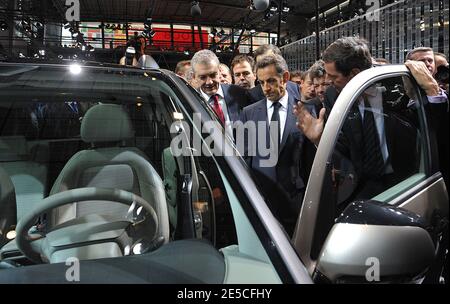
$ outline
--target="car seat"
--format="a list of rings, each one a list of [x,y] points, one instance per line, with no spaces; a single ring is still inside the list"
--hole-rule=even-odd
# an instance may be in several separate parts
[[[135,193],[151,203],[158,217],[158,232],[157,237],[163,237],[165,244],[169,239],[169,220],[163,182],[161,178],[142,151],[134,147],[126,146],[126,142],[134,138],[134,134],[129,116],[120,105],[104,104],[98,104],[89,109],[82,120],[80,136],[84,142],[91,144],[91,149],[79,151],[66,164],[53,185],[50,195],[71,189],[86,187],[115,188]],[[118,203],[110,202],[101,202],[94,204],[87,202],[81,202],[57,208],[48,217],[48,225],[53,226],[72,219],[92,214],[102,214],[123,219],[127,215],[128,207]]]

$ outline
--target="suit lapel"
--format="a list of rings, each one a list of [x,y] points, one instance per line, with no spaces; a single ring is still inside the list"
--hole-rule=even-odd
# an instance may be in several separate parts
[[[268,120],[267,115],[268,117],[267,110],[267,100],[265,99],[260,101],[257,108],[255,113],[254,120],[256,124],[257,133],[255,134],[266,134],[266,147],[268,147],[270,143],[270,134]],[[264,124],[265,128],[264,133],[259,133],[263,130],[259,130],[260,124],[259,126],[259,122],[265,122]]]

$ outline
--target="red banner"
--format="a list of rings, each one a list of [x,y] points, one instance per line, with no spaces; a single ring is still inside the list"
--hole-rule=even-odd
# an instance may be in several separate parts
[[[201,38],[203,43],[203,47],[207,49],[209,42],[209,36],[208,31],[201,31],[201,33],[197,30],[194,31],[194,37],[195,41],[194,46],[192,40],[192,30],[186,29],[174,29],[173,37],[174,41],[174,46],[176,50],[183,51],[187,49],[192,50],[201,50]],[[171,36],[170,29],[164,28],[153,28],[155,34],[152,40],[152,46],[164,48],[171,48]]]

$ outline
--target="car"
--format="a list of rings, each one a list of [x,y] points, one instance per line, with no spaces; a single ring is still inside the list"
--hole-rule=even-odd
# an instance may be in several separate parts
[[[57,64],[4,62],[0,68],[0,283],[151,283],[160,284],[299,283],[442,283],[448,276],[444,268],[448,243],[448,193],[436,159],[436,151],[424,104],[425,96],[404,65],[376,67],[358,74],[341,93],[329,116],[311,168],[300,213],[295,215],[296,223],[292,234],[271,206],[285,204],[285,194],[269,195],[265,184],[248,167],[231,137],[227,135],[214,113],[195,90],[182,79],[169,71],[75,62]],[[408,163],[407,169],[396,176],[395,182],[371,197],[356,200],[353,195],[362,182],[351,161],[340,154],[337,147],[346,122],[353,119],[351,109],[364,91],[373,85],[384,92],[385,115],[397,121],[402,138],[389,138]]]

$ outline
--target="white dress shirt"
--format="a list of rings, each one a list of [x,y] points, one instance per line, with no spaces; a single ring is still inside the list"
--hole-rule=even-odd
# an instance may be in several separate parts
[[[233,138],[233,132],[232,123],[229,117],[227,106],[224,97],[223,89],[222,88],[220,84],[218,91],[214,94],[219,96],[219,103],[221,107],[224,114],[225,122],[225,128],[227,133]],[[200,89],[200,92],[207,104],[213,108],[214,108],[214,102],[211,101],[211,96],[210,96],[205,93]]]
[[[279,109],[280,127],[280,140],[279,138],[280,144],[282,140],[285,127],[287,118],[288,104],[288,92],[286,91],[285,95],[278,102],[282,105]],[[268,117],[267,117],[269,124],[271,121],[274,110],[273,105],[274,102],[268,99],[267,99],[266,103],[267,107],[267,111]]]

